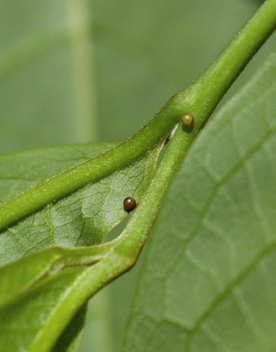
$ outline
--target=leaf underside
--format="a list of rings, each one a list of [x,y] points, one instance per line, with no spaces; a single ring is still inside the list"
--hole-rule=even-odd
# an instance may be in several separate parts
[[[33,276],[33,270],[22,272],[22,259],[26,262],[29,257],[21,258],[28,254],[50,245],[68,246],[89,245],[100,243],[106,234],[118,223],[128,215],[123,206],[124,197],[131,196],[138,201],[152,176],[159,153],[159,148],[156,148],[141,159],[97,182],[84,188],[32,215],[0,234],[2,242],[1,251],[2,266],[17,259],[23,258],[14,263],[10,280],[4,280],[5,288],[4,293],[15,288],[20,286],[20,280],[27,281],[29,274]],[[72,351],[76,348],[84,321],[84,315],[77,311],[75,302],[79,301],[78,306],[85,304],[80,296],[82,291],[78,281],[86,277],[88,268],[79,266],[62,270],[34,283],[15,296],[9,298],[0,308],[0,351],[36,350],[47,351],[57,343],[56,348]],[[1,157],[0,170],[0,193],[3,201],[40,181],[103,151],[113,146],[105,144],[94,144],[51,148],[8,155]],[[39,255],[36,259],[36,268],[41,264],[44,268],[44,262],[50,252],[45,252],[45,255]],[[58,340],[66,325],[67,328],[59,341]],[[75,324],[70,322],[76,314]],[[56,322],[59,318],[63,323]],[[2,270],[6,270],[5,265]]]
[[[253,78],[208,124],[190,151],[185,161],[175,176],[165,200],[150,241],[150,248],[142,270],[126,333],[124,351],[140,352],[171,351],[177,352],[238,351],[274,351],[276,347],[276,278],[275,274],[276,266],[276,181],[276,55],[272,55]]]
[[[125,197],[132,196],[138,201],[152,174],[158,152],[156,150],[126,168],[118,171],[94,184],[85,187],[65,198],[24,219],[14,226],[1,233],[0,264],[2,266],[47,246],[51,245],[68,246],[86,246],[100,243],[110,230],[128,215],[123,207],[123,201]],[[107,144],[88,144],[71,146],[48,148],[8,155],[0,157],[0,200],[4,201],[32,186],[39,182],[106,150],[115,145]]]

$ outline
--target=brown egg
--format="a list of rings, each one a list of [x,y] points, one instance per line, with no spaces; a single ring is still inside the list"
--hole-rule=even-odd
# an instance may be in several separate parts
[[[131,197],[127,197],[126,199],[125,197],[123,204],[124,202],[124,207],[127,212],[130,212],[135,209],[137,205],[135,199]]]

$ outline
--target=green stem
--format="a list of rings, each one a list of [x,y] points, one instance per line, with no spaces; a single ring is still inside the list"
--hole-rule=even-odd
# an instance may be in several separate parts
[[[199,131],[205,124],[218,103],[231,85],[252,57],[255,52],[259,49],[276,27],[276,0],[267,0],[264,4],[254,16],[240,32],[219,57],[197,82],[175,96],[175,102],[180,105],[180,110],[192,113],[195,118],[195,124],[193,130],[189,131],[183,127],[179,126],[161,163],[153,180],[144,197],[140,202],[139,207],[128,224],[121,236],[124,239],[118,247],[122,255],[128,253],[135,256],[141,249],[153,225],[160,207],[162,199],[166,191],[167,187],[192,143]]]
[[[57,272],[66,267],[74,266],[91,265],[96,263],[103,259],[112,253],[114,244],[114,242],[110,242],[105,244],[88,247],[65,248],[59,247],[49,247],[22,258],[5,266],[0,269],[0,308],[7,304],[8,302],[16,299],[19,294],[21,294],[37,283],[48,275]],[[12,285],[7,285],[7,284],[16,271],[20,277],[20,280],[16,280]]]
[[[195,118],[195,124],[193,129],[189,131],[180,125],[171,141],[170,145],[161,162],[157,172],[143,198],[140,202],[139,207],[134,214],[125,230],[121,235],[121,242],[114,251],[119,251],[121,255],[137,257],[142,248],[153,225],[159,211],[163,197],[171,180],[199,131],[204,125],[225,93],[255,53],[261,46],[276,27],[276,0],[267,0],[264,4],[238,35],[198,81],[184,91],[179,93],[175,98],[180,107],[180,110],[192,113]]]
[[[236,38],[227,48],[217,61],[209,68],[202,78],[187,90],[184,99],[181,103],[181,108],[184,111],[190,111],[195,115],[197,119],[195,128],[188,134],[180,125],[171,141],[167,150],[152,181],[140,202],[126,228],[114,244],[114,251],[97,264],[90,268],[91,275],[86,276],[83,288],[87,286],[87,291],[82,292],[87,298],[96,292],[101,287],[131,268],[135,263],[142,248],[152,228],[160,208],[163,197],[172,178],[186,154],[199,129],[204,125],[219,100],[244,66],[246,62],[240,63],[241,57],[247,62],[252,55],[252,51],[256,51],[257,46],[253,39],[255,34],[258,39],[259,47],[264,42],[267,37],[268,27],[271,32],[276,23],[276,0],[267,1],[260,10],[244,28]],[[263,38],[258,31],[258,27],[262,21],[266,21],[267,28],[263,33]],[[233,64],[231,74],[227,70],[229,62]],[[244,45],[245,37],[252,44],[250,45]],[[212,94],[209,95],[204,91],[213,88]],[[243,53],[243,48],[247,48],[247,54]],[[181,98],[181,91],[175,99]],[[214,89],[214,85],[219,86],[219,90]],[[254,32],[251,36],[249,30]],[[207,97],[211,96],[210,101]],[[198,105],[194,103],[198,101]]]
[[[65,327],[72,316],[89,298],[105,285],[132,267],[135,263],[153,225],[161,205],[161,201],[174,174],[188,150],[199,129],[204,125],[217,103],[256,50],[274,29],[276,20],[276,0],[267,0],[259,11],[245,27],[220,57],[205,74],[205,75],[186,91],[183,98],[183,93],[179,93],[159,114],[165,114],[170,120],[170,103],[175,111],[192,112],[196,118],[195,128],[187,134],[180,125],[177,130],[159,166],[155,175],[126,228],[120,236],[113,243],[113,251],[78,277],[78,282],[59,308],[61,313],[53,317],[55,323]],[[35,343],[30,350],[35,352],[42,343],[47,343],[46,336],[58,336],[58,332],[54,328],[54,324],[49,324],[49,326]],[[70,301],[74,301],[74,308],[68,309]],[[49,346],[45,345],[42,350],[46,351]],[[261,25],[264,21],[267,25]]]
[[[184,147],[187,148],[205,123],[217,104],[242,70],[276,27],[276,0],[266,0],[260,9],[241,31],[238,36],[234,39],[218,59],[197,82],[186,89],[176,94],[145,127],[128,140],[120,144],[116,147],[79,165],[42,182],[0,205],[0,231],[24,217],[61,198],[66,196],[87,184],[94,182],[129,164],[163,141],[185,112],[191,112],[195,117],[195,124],[191,133],[186,133]]]

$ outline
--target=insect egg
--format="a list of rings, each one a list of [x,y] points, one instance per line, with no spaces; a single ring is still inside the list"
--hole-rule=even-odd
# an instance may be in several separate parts
[[[137,204],[136,203],[135,199],[131,197],[127,197],[126,199],[125,197],[123,204],[124,202],[124,207],[127,212],[130,212],[135,209]]]
[[[191,127],[192,126],[194,122],[194,118],[193,115],[189,114],[191,113],[187,113],[183,115],[181,120],[184,126],[189,127]]]

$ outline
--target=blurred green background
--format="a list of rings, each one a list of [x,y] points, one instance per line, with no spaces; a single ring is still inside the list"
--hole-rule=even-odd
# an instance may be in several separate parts
[[[108,141],[122,141],[142,127],[174,93],[183,88],[203,72],[263,2],[256,0],[170,0],[113,1],[109,0],[41,0],[37,2],[30,0],[3,0],[0,5],[0,149],[2,153],[50,145],[81,142]],[[98,294],[91,302],[85,331],[80,350],[84,352],[91,351],[108,352],[119,351],[129,308],[135,287],[135,278],[139,270],[140,260],[138,266]],[[227,93],[228,97],[243,84],[271,50],[275,39],[275,34],[252,61],[237,84]]]

